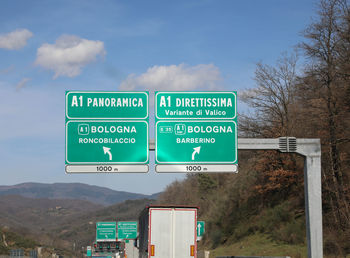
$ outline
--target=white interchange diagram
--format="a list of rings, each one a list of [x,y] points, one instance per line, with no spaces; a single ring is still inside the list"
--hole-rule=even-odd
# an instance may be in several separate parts
[[[192,156],[192,160],[195,160],[195,154],[199,154],[201,149],[201,146],[200,146],[193,148],[194,152],[193,150]]]
[[[104,154],[108,154],[110,162],[112,159],[112,154],[110,150],[111,150],[111,148],[105,147],[103,145],[103,148]]]

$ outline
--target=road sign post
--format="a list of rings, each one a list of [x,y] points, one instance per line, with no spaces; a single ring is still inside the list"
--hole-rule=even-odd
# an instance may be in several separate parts
[[[149,149],[148,128],[148,92],[106,92],[68,91],[66,94],[66,158],[65,160],[67,173],[109,173],[132,172],[148,172]]]
[[[157,92],[155,97],[156,131],[156,144],[155,148],[156,168],[156,172],[237,172],[237,121],[236,92]]]

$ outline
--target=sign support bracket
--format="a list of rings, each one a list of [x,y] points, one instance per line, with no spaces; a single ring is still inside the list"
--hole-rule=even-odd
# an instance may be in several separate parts
[[[299,154],[305,158],[304,164],[305,208],[306,216],[308,256],[310,258],[318,258],[323,257],[323,241],[322,218],[322,200],[321,196],[322,192],[321,185],[321,146],[320,139],[311,139],[301,138],[297,139],[292,137],[283,137],[279,138],[266,138],[262,139],[252,138],[238,138],[238,150],[278,150],[282,152],[293,152]],[[155,151],[155,141],[150,139],[149,146],[149,151]]]

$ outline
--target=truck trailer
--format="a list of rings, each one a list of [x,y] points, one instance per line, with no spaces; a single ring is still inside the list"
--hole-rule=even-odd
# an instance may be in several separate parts
[[[146,207],[141,213],[139,219],[139,258],[190,258],[197,257],[197,215],[198,207],[186,206],[158,206],[152,205]]]

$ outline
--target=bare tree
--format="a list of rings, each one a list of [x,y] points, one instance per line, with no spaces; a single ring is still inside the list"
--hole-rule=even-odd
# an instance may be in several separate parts
[[[257,112],[252,116],[243,115],[243,119],[240,119],[240,128],[248,133],[256,135],[260,130],[260,135],[268,137],[289,136],[293,133],[294,124],[292,118],[291,109],[295,99],[295,87],[297,79],[296,65],[297,63],[297,54],[295,53],[288,55],[285,53],[277,62],[275,67],[266,64],[258,63],[255,73],[256,88],[250,89],[243,92],[240,97],[245,102]]]
[[[306,72],[301,88],[301,92],[304,97],[304,104],[306,101],[318,111],[318,115],[327,123],[323,123],[323,129],[327,136],[322,138],[328,149],[330,168],[325,174],[326,178],[330,177],[333,184],[333,193],[336,206],[335,208],[338,215],[338,219],[341,223],[341,227],[350,226],[350,213],[349,206],[345,191],[343,170],[341,164],[340,145],[340,138],[348,139],[348,134],[344,129],[346,116],[344,113],[343,106],[345,90],[349,82],[345,83],[346,79],[346,74],[345,70],[340,68],[348,65],[348,60],[344,62],[344,57],[349,54],[349,50],[346,40],[348,28],[343,27],[346,22],[344,13],[346,2],[337,0],[321,0],[318,15],[318,19],[314,22],[304,31],[304,37],[308,40],[302,43],[301,47],[311,62]]]

